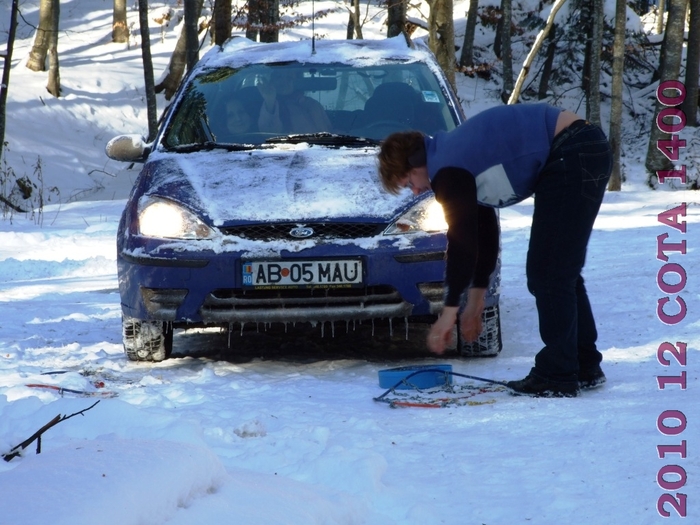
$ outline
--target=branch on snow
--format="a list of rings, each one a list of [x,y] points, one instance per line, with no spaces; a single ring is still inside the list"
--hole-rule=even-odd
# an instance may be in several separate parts
[[[26,440],[11,449],[9,453],[2,454],[2,459],[8,462],[21,454],[23,450],[33,443],[36,439],[37,443],[37,454],[41,454],[41,437],[44,432],[61,422],[71,418],[77,415],[84,415],[84,413],[91,409],[99,403],[99,399],[91,406],[78,412],[65,416],[59,414],[41,428]]]

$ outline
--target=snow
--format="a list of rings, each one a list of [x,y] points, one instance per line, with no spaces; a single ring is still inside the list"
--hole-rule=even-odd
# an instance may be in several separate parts
[[[501,300],[504,350],[496,359],[462,359],[450,354],[440,359],[422,354],[397,360],[393,350],[404,330],[385,347],[359,335],[365,327],[306,332],[274,333],[249,327],[243,336],[209,331],[175,333],[175,357],[162,363],[136,365],[123,356],[115,263],[115,236],[120,213],[136,172],[103,156],[105,142],[119,133],[143,133],[146,125],[138,47],[109,44],[112,2],[62,2],[61,76],[65,97],[55,100],[45,93],[46,74],[29,72],[23,63],[34,36],[30,27],[21,22],[10,84],[7,132],[8,161],[17,173],[31,174],[40,155],[45,186],[61,190],[40,214],[12,214],[0,222],[0,451],[7,452],[58,415],[67,416],[94,407],[51,428],[43,436],[41,454],[35,455],[35,443],[10,462],[0,461],[0,525],[163,524],[462,524],[659,523],[657,503],[662,494],[688,493],[688,523],[696,522],[700,462],[696,453],[700,407],[697,394],[700,290],[694,277],[700,274],[700,199],[697,192],[646,188],[643,162],[647,142],[633,135],[637,125],[628,115],[624,162],[627,179],[621,192],[607,194],[591,240],[585,276],[598,321],[607,385],[573,399],[514,398],[503,392],[482,394],[483,404],[393,409],[372,399],[385,391],[378,384],[378,370],[412,364],[449,363],[456,372],[505,381],[525,376],[540,345],[533,299],[526,290],[524,272],[532,199],[502,211],[503,257]],[[497,103],[495,84],[459,76],[458,85],[468,116]],[[662,292],[657,281],[679,282],[658,257],[657,237],[667,233],[669,243],[686,242],[686,253],[668,251],[669,261],[683,267],[688,280],[679,295]],[[687,365],[660,363],[656,354],[663,342],[687,343]],[[678,490],[662,489],[657,474],[667,465],[680,465],[687,474],[687,484]],[[682,411],[688,427],[678,435],[663,435],[656,421],[669,410]],[[657,302],[668,295],[667,314],[678,312],[677,297],[687,302],[687,314],[679,324],[665,325],[657,317]],[[156,72],[163,70],[176,36],[169,28],[161,44],[153,27]],[[686,203],[685,234],[658,221],[658,215]],[[85,398],[27,385],[37,383],[119,395],[109,398]],[[685,371],[688,388],[658,387],[657,376],[676,376]],[[678,444],[687,441],[687,458],[674,453],[659,459],[657,446]],[[36,25],[38,0],[22,2],[24,18]],[[381,38],[379,19],[365,27],[365,34]],[[576,110],[578,100],[562,98],[559,103]],[[667,486],[679,476],[668,473],[660,482]],[[0,24],[9,20],[7,4],[2,6]],[[299,38],[302,29],[295,29],[287,38]],[[163,9],[165,2],[152,2],[154,10]]]
[[[375,162],[367,162],[367,157],[376,155],[376,149],[355,149],[345,148],[330,152],[325,148],[301,144],[278,147],[273,150],[234,153],[222,152],[193,153],[184,158],[175,154],[159,153],[158,158],[174,158],[178,170],[190,177],[201,201],[206,203],[214,224],[222,224],[227,220],[281,221],[288,219],[287,210],[291,211],[293,217],[300,219],[319,216],[333,218],[358,216],[375,217],[385,216],[407,202],[411,192],[404,192],[400,199],[369,183],[376,174]],[[234,172],[237,180],[247,180],[249,190],[241,191],[231,176]],[[290,196],[290,188],[294,188],[294,195]],[[291,197],[294,201],[292,205],[287,204]],[[352,173],[354,177],[346,177],[346,173]]]
[[[312,44],[311,40],[301,40],[292,45],[276,46],[259,46],[245,39],[234,39],[228,42],[224,48],[224,54],[220,54],[217,50],[201,58],[208,65],[215,66],[221,63],[216,59],[225,57],[225,51],[245,49],[247,53],[241,54],[238,61],[232,63],[230,59],[225,60],[223,65],[232,65],[239,67],[249,64],[284,62],[291,60],[299,60],[300,56],[304,57],[303,63],[328,63],[336,62],[345,63],[350,62],[359,66],[376,64],[384,59],[393,59],[400,58],[410,61],[416,61],[422,56],[422,52],[407,47],[403,35],[389,39],[389,44],[375,48],[367,46],[357,46],[353,49],[347,49],[346,42],[336,45],[321,39]],[[319,48],[325,48],[322,57],[316,57],[314,47]]]

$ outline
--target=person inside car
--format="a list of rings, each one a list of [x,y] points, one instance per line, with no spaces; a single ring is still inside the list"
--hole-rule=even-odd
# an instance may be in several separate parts
[[[254,130],[255,116],[251,113],[250,106],[247,106],[241,98],[231,98],[226,103],[226,126],[229,133],[234,134],[240,134],[252,131]]]
[[[296,85],[302,77],[300,71],[280,69],[275,69],[268,80],[262,82],[257,86],[263,100],[258,119],[258,126],[261,131],[292,134],[321,132],[331,130],[331,123],[322,105],[317,101],[305,95]]]

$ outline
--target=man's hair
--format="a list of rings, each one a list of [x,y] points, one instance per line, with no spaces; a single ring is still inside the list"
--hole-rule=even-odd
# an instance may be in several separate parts
[[[382,185],[387,192],[394,194],[399,193],[400,189],[399,183],[411,169],[425,165],[425,145],[423,132],[415,131],[392,133],[382,143],[378,158],[379,163],[378,168]]]

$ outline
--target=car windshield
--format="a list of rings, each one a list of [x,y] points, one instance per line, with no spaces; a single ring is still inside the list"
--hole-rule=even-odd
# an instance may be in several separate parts
[[[358,144],[377,141],[396,131],[412,129],[431,135],[440,130],[452,130],[458,123],[454,109],[447,101],[437,78],[428,65],[418,62],[394,63],[362,67],[337,64],[302,64],[294,62],[247,66],[239,69],[223,67],[204,71],[190,82],[168,123],[163,142],[166,148],[185,148],[199,145],[211,147],[239,144],[255,145],[298,137],[310,142],[318,141],[325,144]]]

